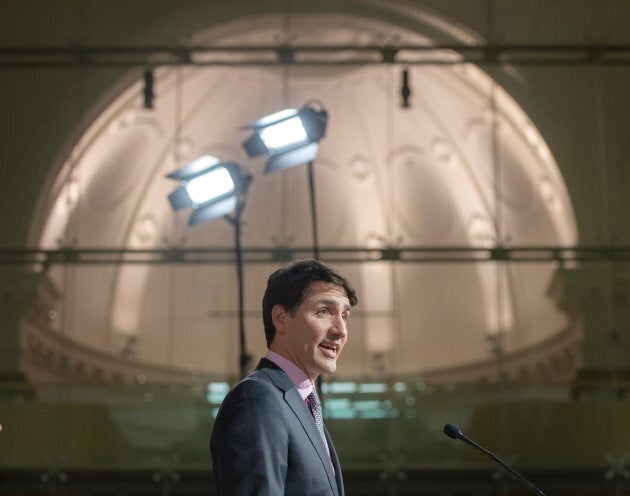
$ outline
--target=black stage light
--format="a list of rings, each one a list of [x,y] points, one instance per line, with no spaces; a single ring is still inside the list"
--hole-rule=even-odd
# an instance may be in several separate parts
[[[253,157],[265,154],[269,155],[265,170],[266,173],[306,163],[312,162],[316,157],[320,140],[325,136],[328,115],[325,109],[318,110],[308,105],[300,109],[286,109],[264,117],[249,125],[243,127],[242,129],[250,129],[254,131],[253,135],[244,142],[243,146],[249,157]]]
[[[217,158],[210,155],[204,155],[165,177],[180,181],[179,185],[168,197],[170,204],[174,210],[193,209],[188,224],[193,225],[197,223],[226,215],[235,210],[245,194],[251,181],[251,176],[237,164],[230,162],[220,162]]]

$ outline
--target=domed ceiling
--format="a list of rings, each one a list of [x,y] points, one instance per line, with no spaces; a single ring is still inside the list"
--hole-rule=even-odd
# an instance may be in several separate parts
[[[249,136],[238,128],[270,113],[317,98],[329,112],[329,125],[315,164],[320,244],[325,247],[363,247],[492,246],[498,241],[508,245],[574,245],[577,236],[572,209],[555,161],[538,130],[513,99],[477,67],[470,65],[410,65],[411,108],[400,107],[400,65],[277,67],[250,66],[164,67],[155,70],[155,110],[142,109],[142,83],[136,82],[109,104],[86,130],[47,191],[42,193],[42,223],[33,227],[33,241],[44,249],[62,246],[127,248],[202,247],[233,247],[233,227],[221,219],[187,228],[187,212],[173,214],[165,198],[176,186],[164,176],[205,152],[246,166],[254,177],[244,214],[243,243],[245,248],[300,247],[312,245],[306,170],[300,167],[263,175],[264,158],[248,160],[240,144]],[[376,373],[408,374],[489,360],[488,337],[503,335],[507,354],[528,348],[558,333],[567,323],[545,295],[552,270],[551,264],[368,262],[337,264],[356,284],[361,300],[352,318],[349,342],[337,372],[343,376],[369,376]],[[128,353],[132,341],[134,359],[220,374],[238,371],[235,267],[228,265],[169,266],[120,264],[95,267],[55,267],[50,273],[64,296],[64,316],[55,329],[90,347],[113,354]],[[286,39],[295,44],[427,44],[432,39],[384,21],[337,13],[295,14],[289,19],[273,15],[249,17],[196,34],[192,43],[275,44]],[[246,265],[247,340],[250,354],[261,355],[265,348],[259,309],[266,277],[277,265],[261,263]],[[458,41],[474,42],[468,34],[419,10],[413,20],[428,33],[441,30]]]

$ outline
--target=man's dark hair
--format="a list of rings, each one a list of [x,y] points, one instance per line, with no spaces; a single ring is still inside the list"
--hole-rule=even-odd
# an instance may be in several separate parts
[[[307,295],[311,283],[321,281],[343,288],[351,306],[355,306],[358,301],[357,294],[351,283],[334,269],[315,259],[308,259],[295,262],[288,266],[277,270],[269,276],[262,304],[263,321],[267,344],[269,348],[275,336],[276,329],[273,324],[272,311],[275,305],[280,305],[293,315],[299,306]]]

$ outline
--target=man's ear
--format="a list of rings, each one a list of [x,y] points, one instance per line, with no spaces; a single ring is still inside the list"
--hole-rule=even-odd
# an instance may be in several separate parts
[[[272,308],[271,315],[273,323],[277,333],[283,334],[287,325],[287,320],[290,316],[289,312],[281,305],[277,304]]]

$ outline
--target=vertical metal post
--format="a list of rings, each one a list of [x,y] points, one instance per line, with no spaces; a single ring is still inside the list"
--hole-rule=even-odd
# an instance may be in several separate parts
[[[310,161],[307,168],[308,172],[309,188],[311,212],[312,229],[313,245],[313,255],[315,259],[319,260],[320,256],[318,236],[317,217],[315,190],[313,167],[313,161]]]
[[[316,206],[315,189],[313,167],[313,161],[310,161],[307,166],[311,212],[312,231],[313,243],[313,257],[319,261],[320,257],[319,242],[318,237],[317,214]],[[321,405],[323,411],[325,403],[325,400],[322,389],[322,378],[320,374],[316,381],[316,386]]]
[[[244,205],[243,203],[239,203],[234,217],[227,219],[234,225],[235,239],[237,279],[238,303],[239,346],[239,372],[241,378],[245,377],[249,361],[249,356],[246,351],[246,343],[244,313],[244,288],[243,265],[243,257],[241,239],[241,216]]]

